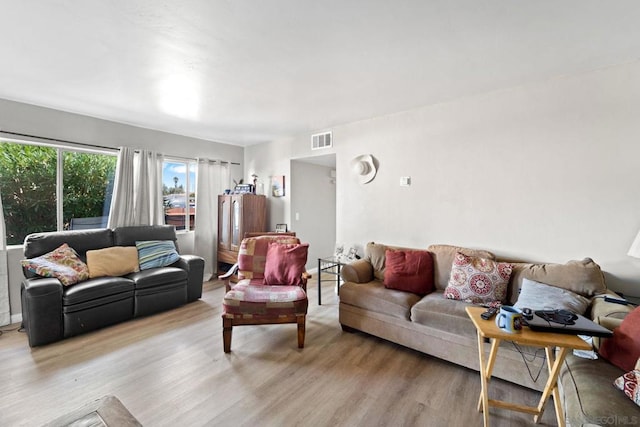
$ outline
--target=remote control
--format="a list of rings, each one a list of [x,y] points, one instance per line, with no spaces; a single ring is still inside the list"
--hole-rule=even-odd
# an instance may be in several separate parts
[[[626,300],[622,298],[617,298],[610,296],[605,296],[604,299],[607,302],[615,303],[623,305],[627,305],[628,304],[627,300]]]
[[[481,314],[481,318],[485,320],[489,320],[490,319],[497,313],[498,309],[496,308],[489,308],[489,309]]]

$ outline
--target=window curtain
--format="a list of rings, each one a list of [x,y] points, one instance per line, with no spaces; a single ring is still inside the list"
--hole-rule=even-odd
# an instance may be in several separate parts
[[[0,196],[0,326],[11,324],[10,316],[9,293],[8,268],[7,258],[6,235],[6,230],[1,193]]]
[[[217,271],[217,237],[218,231],[217,227],[218,221],[217,195],[221,194],[228,185],[230,176],[228,163],[214,162],[207,159],[198,159],[196,177],[196,210],[195,221],[194,252],[205,259],[204,281],[210,280]]]
[[[108,222],[108,227],[113,228],[122,226],[145,225],[157,225],[164,224],[164,217],[162,193],[162,166],[163,160],[162,156],[152,151],[144,150],[137,150],[126,147],[120,147],[117,162],[113,193]]]
[[[156,152],[144,150],[140,150],[134,157],[134,187],[136,195],[135,200],[136,225],[159,225],[164,224],[164,212],[162,190],[162,175],[163,157]]]

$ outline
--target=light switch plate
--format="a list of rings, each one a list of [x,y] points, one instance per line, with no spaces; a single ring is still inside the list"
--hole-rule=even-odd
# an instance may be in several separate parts
[[[411,184],[411,178],[409,177],[400,177],[400,186],[410,186]]]

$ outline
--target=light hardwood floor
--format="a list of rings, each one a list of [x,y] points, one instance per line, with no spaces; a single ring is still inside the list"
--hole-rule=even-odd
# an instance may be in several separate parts
[[[25,334],[17,331],[5,332],[0,338],[0,426],[40,425],[106,394],[116,395],[144,426],[481,426],[483,417],[475,409],[481,387],[478,373],[361,333],[343,333],[338,322],[338,301],[332,285],[323,286],[323,306],[317,306],[317,282],[313,278],[308,285],[310,302],[305,349],[297,349],[296,325],[248,326],[234,328],[231,354],[224,354],[222,346],[221,303],[223,288],[220,282],[206,282],[202,300],[164,313],[132,321],[35,349],[29,349]],[[541,394],[500,380],[491,380],[491,397],[534,406]],[[491,409],[492,426],[533,426],[532,418],[524,414]],[[551,401],[547,406],[541,425],[556,425]]]

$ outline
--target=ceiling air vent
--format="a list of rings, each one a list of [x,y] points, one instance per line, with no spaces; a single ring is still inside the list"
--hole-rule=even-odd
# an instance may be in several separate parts
[[[332,147],[332,132],[331,131],[327,132],[314,134],[311,137],[311,142],[312,142],[311,146],[312,150],[321,149]]]

